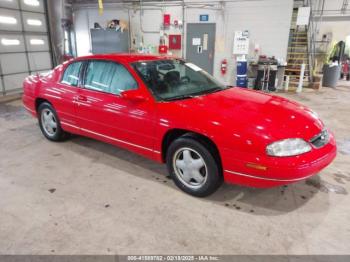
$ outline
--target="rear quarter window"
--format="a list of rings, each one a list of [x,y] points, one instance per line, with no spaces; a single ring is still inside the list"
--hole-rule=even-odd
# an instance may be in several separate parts
[[[61,83],[73,86],[78,86],[79,80],[80,71],[82,66],[83,62],[79,61],[80,62],[74,62],[68,65],[64,72],[61,82]]]
[[[88,63],[86,72],[86,76],[84,80],[84,86],[85,88],[94,90],[118,95],[122,92],[128,90],[137,89],[138,87],[137,82],[129,72],[123,65],[116,63],[112,61],[93,60]]]

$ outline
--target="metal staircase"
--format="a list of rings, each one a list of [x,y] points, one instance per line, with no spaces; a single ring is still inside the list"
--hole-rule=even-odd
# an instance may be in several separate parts
[[[300,77],[302,70],[302,65],[305,64],[304,74],[302,84],[303,87],[308,87],[310,83],[309,81],[310,73],[309,61],[308,42],[308,30],[307,26],[297,26],[296,22],[298,10],[296,7],[293,11],[291,25],[289,42],[287,56],[287,66],[285,71],[285,75],[289,76],[289,89],[293,90],[297,88],[299,83]]]
[[[322,76],[318,73],[322,73],[322,67],[327,55],[328,46],[331,40],[322,39],[318,39],[317,35],[318,35],[319,26],[322,21],[324,12],[324,1],[319,0],[319,1],[304,0],[304,4],[311,7],[310,14],[310,18],[308,28],[308,40],[309,62],[309,66],[311,73],[309,78],[313,88],[321,88]]]

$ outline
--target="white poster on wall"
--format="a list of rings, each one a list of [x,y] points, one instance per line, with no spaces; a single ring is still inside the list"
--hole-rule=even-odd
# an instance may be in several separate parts
[[[300,26],[303,25],[307,25],[309,24],[310,14],[310,7],[299,7],[298,12],[297,18],[296,25]]]
[[[250,53],[249,52],[249,33],[246,29],[245,31],[235,31],[234,37],[233,50],[233,54],[241,54],[241,55]]]
[[[192,45],[201,45],[201,38],[192,38]]]

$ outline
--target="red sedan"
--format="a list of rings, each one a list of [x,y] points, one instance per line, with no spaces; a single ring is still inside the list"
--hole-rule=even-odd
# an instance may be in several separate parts
[[[301,105],[283,98],[250,90],[224,86],[196,65],[176,58],[140,55],[96,55],[74,59],[64,63],[45,75],[29,76],[24,83],[23,103],[26,109],[37,118],[43,135],[51,141],[59,141],[67,138],[69,133],[83,135],[122,147],[159,162],[166,162],[170,174],[177,186],[184,191],[195,196],[206,196],[214,192],[223,181],[231,183],[255,187],[271,187],[303,180],[317,173],[331,163],[336,155],[336,145],[334,137],[313,111]]]

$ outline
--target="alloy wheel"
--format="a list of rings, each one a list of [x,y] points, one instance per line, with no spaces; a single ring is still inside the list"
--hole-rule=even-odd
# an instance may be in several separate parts
[[[42,110],[41,115],[41,120],[42,126],[46,134],[51,137],[56,135],[57,129],[57,121],[52,111],[46,108]]]
[[[185,147],[187,148],[181,148],[176,151],[173,158],[173,165],[175,173],[179,180],[186,186],[192,189],[197,189],[202,187],[205,183],[207,179],[207,174],[208,170],[205,162],[202,156],[198,152],[193,149]]]

